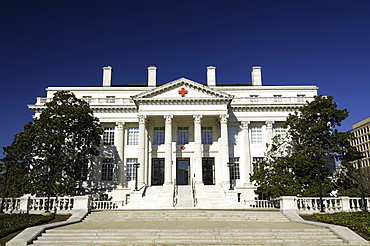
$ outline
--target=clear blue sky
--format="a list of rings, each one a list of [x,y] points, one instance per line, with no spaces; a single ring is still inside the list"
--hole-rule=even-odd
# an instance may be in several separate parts
[[[0,147],[10,145],[14,135],[23,130],[23,126],[32,119],[33,112],[25,105],[35,103],[36,97],[46,95],[45,88],[49,86],[100,86],[102,82],[102,67],[109,65],[114,68],[113,84],[145,84],[147,80],[147,66],[154,65],[158,67],[157,83],[166,83],[182,76],[205,84],[207,66],[217,66],[217,83],[250,83],[250,68],[254,65],[262,66],[263,84],[268,85],[318,85],[320,94],[334,96],[339,108],[347,108],[350,113],[340,130],[350,130],[353,123],[369,116],[370,70],[370,0],[223,0],[177,0],[135,1],[113,0],[109,1],[87,0],[20,1],[14,0],[0,2],[0,103]]]

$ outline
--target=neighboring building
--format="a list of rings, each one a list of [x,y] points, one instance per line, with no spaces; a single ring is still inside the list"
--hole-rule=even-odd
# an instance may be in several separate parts
[[[360,160],[355,162],[356,167],[364,167],[364,171],[370,172],[369,165],[370,167],[370,117],[367,118],[362,120],[352,125],[352,130],[350,131],[354,134],[355,138],[351,143],[358,151],[360,151],[363,158]]]
[[[238,201],[253,200],[255,187],[250,180],[250,175],[253,171],[253,163],[264,156],[266,146],[276,134],[285,134],[285,129],[282,127],[288,115],[296,111],[308,101],[312,101],[317,92],[317,86],[262,86],[261,67],[253,67],[251,71],[252,84],[216,84],[216,67],[207,67],[207,83],[205,84],[182,78],[160,85],[156,82],[156,67],[150,66],[148,70],[148,85],[112,85],[112,67],[103,67],[103,83],[101,87],[48,87],[46,98],[37,98],[36,105],[29,105],[37,117],[56,91],[63,90],[72,91],[77,97],[87,101],[104,128],[102,139],[101,153],[99,157],[91,161],[89,172],[85,185],[90,192],[104,193],[115,199],[129,199],[128,194],[134,194],[133,189],[137,178],[139,188],[146,186],[153,186],[173,187],[174,181],[178,185],[201,187],[205,190],[218,187]],[[229,191],[230,182],[229,161],[234,164],[231,174],[231,179],[235,184],[235,189]],[[136,178],[134,163],[141,163]],[[150,187],[146,192],[150,192]]]

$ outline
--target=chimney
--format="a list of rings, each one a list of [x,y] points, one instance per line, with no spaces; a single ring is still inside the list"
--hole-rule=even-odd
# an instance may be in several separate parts
[[[109,67],[103,67],[103,87],[109,87],[111,86],[112,78],[112,71],[113,73],[112,67],[108,66]]]
[[[151,66],[149,67],[148,68],[148,87],[156,87],[156,72],[157,68],[155,66]]]
[[[216,85],[216,71],[215,73],[216,67],[210,66],[208,67],[207,68],[207,85],[210,87],[215,87]]]
[[[262,85],[261,68],[260,66],[253,66],[251,70],[252,86],[260,86]]]

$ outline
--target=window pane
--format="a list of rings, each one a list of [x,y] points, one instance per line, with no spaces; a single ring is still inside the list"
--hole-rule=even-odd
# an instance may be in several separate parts
[[[232,145],[236,145],[238,142],[238,127],[228,127],[228,143]]]
[[[213,143],[212,138],[212,127],[202,127],[202,144],[211,144]]]
[[[251,129],[251,143],[254,144],[262,144],[263,140],[262,142],[262,127],[253,127],[249,128]]]
[[[128,133],[127,144],[130,145],[138,145],[139,135],[139,128],[137,127],[129,127],[128,129]]]
[[[229,158],[229,162],[232,162],[234,164],[232,168],[231,169],[231,177],[233,180],[238,179],[240,179],[240,175],[239,162],[239,157],[231,157],[233,158]]]
[[[136,158],[128,158],[126,162],[126,179],[127,181],[136,180],[135,170],[133,164],[138,162],[138,159]]]
[[[164,127],[154,127],[154,143],[152,144],[157,145],[165,144],[164,143],[164,138],[165,136]]]
[[[101,180],[104,181],[112,181],[113,179],[113,159],[109,158],[105,159],[103,159],[102,168],[102,175]]]
[[[188,138],[188,127],[178,127],[178,144],[184,145],[182,144],[187,144],[189,143]]]
[[[114,145],[114,127],[106,127],[104,128],[103,137],[103,145]]]

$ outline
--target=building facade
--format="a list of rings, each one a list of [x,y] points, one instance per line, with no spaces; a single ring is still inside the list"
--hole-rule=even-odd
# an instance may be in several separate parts
[[[87,180],[85,184],[88,190],[107,194],[114,199],[126,199],[128,194],[132,194],[136,182],[140,191],[143,186],[153,187],[157,186],[170,187],[174,185],[208,187],[217,186],[229,191],[230,181],[239,200],[253,199],[255,187],[250,180],[250,175],[253,171],[253,163],[264,156],[267,146],[277,134],[286,134],[283,125],[287,116],[297,110],[308,101],[312,101],[318,90],[317,86],[270,86],[262,85],[261,67],[252,67],[251,72],[252,84],[216,84],[216,67],[207,67],[207,80],[204,84],[183,78],[159,85],[156,81],[157,68],[152,66],[148,68],[148,82],[145,86],[139,85],[112,85],[112,67],[103,67],[103,82],[101,87],[48,87],[46,98],[37,98],[36,104],[29,106],[37,117],[45,106],[43,105],[52,99],[54,93],[60,90],[72,91],[77,97],[87,101],[104,129],[99,157],[91,161]],[[140,164],[136,171],[134,163]]]
[[[370,164],[370,117],[367,118],[362,120],[352,125],[352,129],[351,131],[353,134],[355,138],[351,143],[357,150],[361,152],[362,159],[358,160],[359,161],[354,162],[357,168],[362,167],[363,167],[366,172],[370,174],[370,168],[369,170]]]

